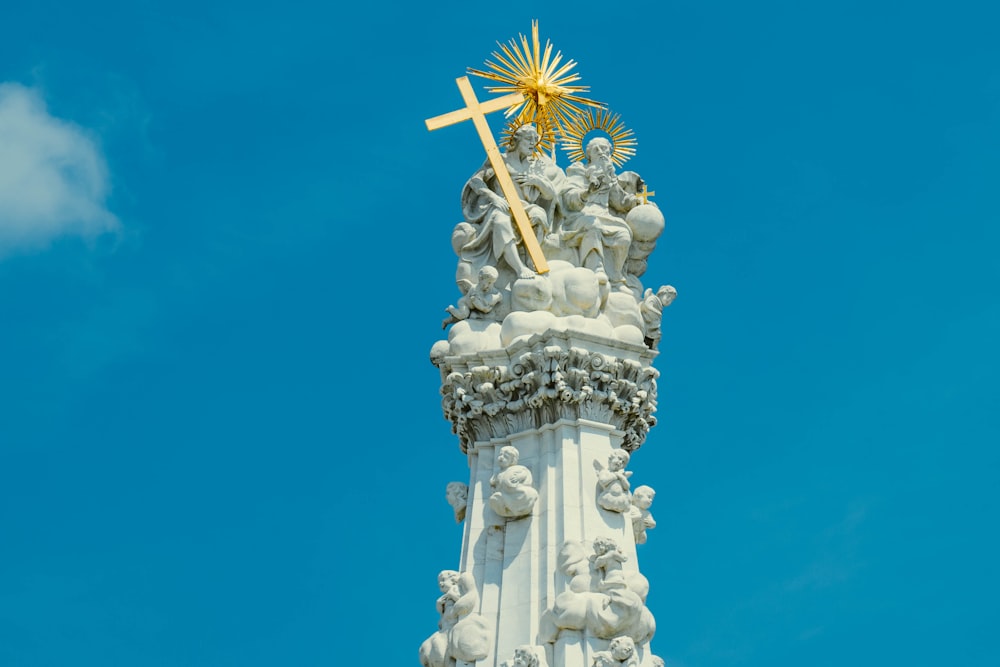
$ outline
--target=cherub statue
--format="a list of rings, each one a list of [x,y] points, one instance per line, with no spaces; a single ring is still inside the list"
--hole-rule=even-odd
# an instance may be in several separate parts
[[[559,572],[569,578],[568,589],[556,595],[551,607],[543,614],[539,622],[539,641],[550,644],[555,642],[563,630],[586,630],[592,636],[608,640],[627,634],[638,646],[647,643],[655,631],[655,620],[644,603],[649,589],[649,581],[634,568],[625,569],[623,565],[628,559],[611,537],[599,537],[590,545],[573,540],[564,542],[557,555],[557,567]]]
[[[450,315],[442,321],[442,330],[449,324],[470,318],[478,318],[492,310],[502,300],[502,293],[494,287],[499,273],[493,266],[484,266],[479,271],[477,284],[471,284],[467,281],[459,282],[460,288],[465,287],[464,293],[455,306],[450,305],[445,309]]]
[[[480,598],[473,575],[467,572],[462,572],[455,578],[454,593],[455,600],[453,610],[455,621],[448,633],[448,652],[452,659],[471,663],[485,658],[489,652],[491,633],[489,625],[478,612]]]
[[[439,613],[442,617],[438,624],[440,629],[442,625],[446,625],[451,615],[451,608],[453,604],[458,597],[455,586],[459,575],[458,571],[448,569],[440,571],[437,581],[441,594],[436,602],[436,607]]]
[[[442,570],[438,577],[438,584],[442,594],[437,601],[437,607],[441,616],[437,631],[421,644],[419,651],[419,661],[423,667],[454,667],[456,660],[474,662],[488,655],[491,633],[488,625],[478,612],[479,598],[474,579],[470,573],[462,573],[452,570]]]
[[[614,449],[609,456],[607,469],[597,460],[593,461],[600,489],[597,500],[598,504],[606,510],[621,513],[628,511],[631,506],[631,499],[629,478],[633,472],[623,470],[629,459],[629,455],[626,450]]]
[[[500,667],[547,667],[544,650],[541,646],[525,645],[521,645],[514,649],[513,657],[509,660],[503,662]]]
[[[501,517],[512,518],[521,518],[529,515],[538,497],[538,493],[532,486],[533,481],[531,473],[527,467],[518,464],[519,452],[514,446],[508,445],[500,448],[497,458],[497,462],[501,470],[490,478],[490,486],[497,489],[489,498],[490,507]]]
[[[593,663],[594,667],[638,667],[639,661],[636,652],[634,640],[628,636],[618,636],[611,640],[608,652],[604,651],[595,652]]]
[[[448,483],[446,487],[446,499],[450,506],[453,508],[456,522],[459,523],[463,521],[466,515],[468,500],[468,485],[461,482],[454,481]]]
[[[661,323],[663,309],[671,304],[677,296],[677,290],[670,285],[663,285],[654,294],[651,288],[647,288],[640,304],[640,310],[645,326],[644,341],[651,350],[656,348],[662,336]]]
[[[436,607],[440,615],[437,631],[423,642],[419,649],[419,659],[422,667],[448,667],[449,660],[448,653],[448,634],[457,620],[454,611],[454,605],[460,596],[457,587],[459,572],[452,570],[442,570],[439,574],[437,580],[441,595],[436,602]]]
[[[627,556],[621,552],[616,541],[609,537],[599,537],[594,540],[593,545],[594,552],[590,559],[594,570],[600,573],[601,579],[600,590],[605,591],[612,588],[626,588],[627,586],[623,570],[623,563],[627,560]]]
[[[656,523],[649,510],[655,496],[655,490],[645,484],[636,488],[632,493],[632,506],[630,510],[630,518],[632,523],[636,544],[643,544],[647,541],[646,530],[655,528]]]

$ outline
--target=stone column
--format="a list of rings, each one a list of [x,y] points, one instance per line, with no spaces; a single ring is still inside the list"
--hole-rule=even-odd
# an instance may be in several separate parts
[[[470,476],[460,571],[471,574],[479,593],[478,613],[489,630],[488,654],[474,662],[479,667],[497,667],[511,659],[516,648],[532,644],[550,667],[590,667],[612,647],[615,637],[629,637],[635,645],[635,660],[615,660],[615,664],[654,667],[654,659],[648,647],[655,626],[644,601],[649,584],[640,573],[632,517],[629,470],[613,470],[612,454],[622,460],[640,447],[654,421],[657,371],[650,365],[656,352],[643,346],[580,332],[552,331],[516,341],[506,348],[431,359],[441,371],[442,407],[469,460]],[[506,493],[503,473],[510,479],[527,477],[517,466],[525,467],[531,480]]]

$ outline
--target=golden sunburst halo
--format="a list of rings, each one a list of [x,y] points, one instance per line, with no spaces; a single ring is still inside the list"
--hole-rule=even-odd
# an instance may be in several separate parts
[[[535,125],[539,135],[539,141],[535,148],[535,154],[555,154],[557,127],[545,118],[530,119],[524,116],[519,115],[507,123],[501,133],[501,145],[512,149],[514,135],[521,126],[531,123]]]
[[[561,127],[562,147],[572,162],[585,160],[585,145],[584,141],[588,134],[598,132],[606,135],[612,145],[611,161],[619,168],[630,158],[634,156],[637,143],[633,131],[625,127],[618,114],[605,109],[586,109]]]
[[[533,20],[531,41],[523,34],[519,34],[520,42],[512,39],[505,45],[498,42],[501,51],[491,53],[493,59],[485,62],[487,70],[469,68],[468,73],[503,85],[487,86],[490,92],[509,94],[515,91],[522,94],[523,100],[506,111],[507,118],[514,116],[503,133],[506,141],[516,128],[528,122],[535,123],[541,137],[539,150],[550,150],[554,147],[556,134],[586,107],[602,108],[603,104],[577,95],[590,90],[587,86],[573,85],[580,77],[573,70],[577,62],[569,60],[562,64],[562,52],[552,53],[553,45],[547,39],[543,52],[540,46],[537,20]]]

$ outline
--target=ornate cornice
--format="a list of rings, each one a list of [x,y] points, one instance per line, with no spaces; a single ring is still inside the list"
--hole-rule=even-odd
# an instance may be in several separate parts
[[[441,372],[442,406],[445,418],[452,422],[452,431],[459,437],[462,451],[466,453],[474,442],[505,437],[559,421],[584,419],[608,424],[624,433],[622,447],[630,452],[638,449],[655,422],[658,371],[649,365],[655,353],[643,347],[579,333],[549,332],[514,344],[505,350],[495,350],[431,359]]]

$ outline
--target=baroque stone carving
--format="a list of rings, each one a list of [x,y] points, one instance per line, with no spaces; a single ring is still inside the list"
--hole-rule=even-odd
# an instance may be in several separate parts
[[[453,481],[448,483],[446,487],[446,500],[453,509],[456,522],[459,523],[463,521],[466,515],[468,500],[468,485],[462,482]]]
[[[442,329],[446,328],[448,324],[471,318],[479,319],[493,310],[502,301],[502,294],[494,286],[498,276],[497,270],[491,266],[485,266],[480,269],[477,282],[461,281],[459,285],[463,293],[456,306],[449,306],[445,309],[450,315],[442,321]]]
[[[512,658],[501,663],[501,667],[547,667],[544,648],[539,646],[527,645],[521,645],[514,649]]]
[[[501,348],[523,336],[543,333],[549,329],[582,331],[623,342],[641,344],[658,333],[647,330],[640,304],[643,300],[643,286],[639,277],[645,273],[647,260],[664,228],[664,217],[656,204],[648,201],[644,180],[635,171],[616,173],[612,145],[604,136],[588,141],[583,159],[564,170],[537,147],[541,136],[533,123],[519,126],[508,139],[502,158],[535,237],[545,254],[550,271],[538,275],[529,267],[518,229],[512,221],[511,207],[489,160],[464,184],[461,195],[463,219],[452,230],[451,241],[458,260],[455,279],[462,296],[457,305],[448,307],[449,316],[442,322],[443,329],[454,323],[447,340],[438,342],[447,355]]]
[[[647,289],[640,304],[640,310],[643,319],[645,332],[644,340],[648,347],[655,350],[662,336],[661,324],[662,320],[663,309],[672,304],[677,295],[676,289],[670,285],[663,285],[654,293],[651,289]]]
[[[501,438],[563,419],[588,419],[609,424],[625,433],[621,448],[631,452],[639,447],[656,421],[655,416],[658,372],[643,359],[631,359],[573,346],[574,339],[568,334],[552,333],[528,345],[526,350],[502,355],[434,359],[442,373],[442,406],[445,418],[450,420],[464,452],[474,441]]]
[[[419,650],[419,659],[422,667],[454,667],[457,661],[474,662],[488,656],[491,639],[491,632],[488,624],[477,611],[479,607],[478,591],[472,575],[451,570],[443,570],[438,577],[438,584],[442,594],[437,601],[437,608],[441,616],[437,631],[423,642]]]
[[[593,462],[597,473],[597,481],[599,488],[597,499],[598,504],[605,509],[613,512],[624,513],[632,507],[629,478],[633,473],[624,469],[630,458],[627,451],[618,449],[611,452],[608,459],[608,467],[604,468],[598,459]]]
[[[637,544],[644,544],[647,540],[646,531],[655,528],[656,523],[649,509],[655,497],[655,490],[646,485],[641,485],[632,491],[632,505],[629,515],[632,523],[635,540]]]
[[[504,196],[494,169],[488,161],[468,180],[463,189],[461,199],[464,220],[455,227],[452,236],[452,245],[459,257],[456,282],[469,279],[484,266],[494,266],[501,275],[501,285],[506,286],[513,279],[533,276],[534,272],[525,264],[518,242],[519,235],[513,223],[509,205]],[[560,181],[564,178],[562,172],[547,156],[536,154],[535,149],[540,138],[534,125],[526,124],[517,129],[503,157],[534,231],[541,239],[551,226],[550,214],[556,204],[556,185],[553,179]]]
[[[500,448],[496,459],[501,470],[490,478],[490,485],[497,490],[489,497],[489,504],[492,510],[501,517],[510,518],[519,518],[529,516],[539,495],[532,486],[533,482],[530,470],[519,463],[519,451],[513,446],[508,445]]]
[[[634,641],[630,636],[619,636],[611,640],[609,650],[596,652],[593,657],[593,667],[639,667],[639,662]]]
[[[561,240],[570,247],[577,248],[579,265],[607,275],[613,289],[629,291],[626,283],[625,266],[632,240],[632,231],[624,218],[629,211],[640,203],[639,198],[623,189],[615,172],[611,157],[612,143],[604,137],[596,137],[588,142],[586,149],[586,162],[575,163],[567,169],[566,187],[563,194],[563,204],[568,213],[561,227]]]
[[[568,590],[557,595],[552,607],[543,614],[539,635],[541,642],[554,643],[562,630],[582,630],[604,640],[626,635],[636,644],[646,644],[655,633],[655,620],[645,604],[649,586],[645,577],[637,572],[625,572],[622,565],[627,559],[613,538],[599,536],[592,544],[591,554],[587,557],[583,543],[567,541],[560,550],[558,560],[560,571],[570,579]]]

